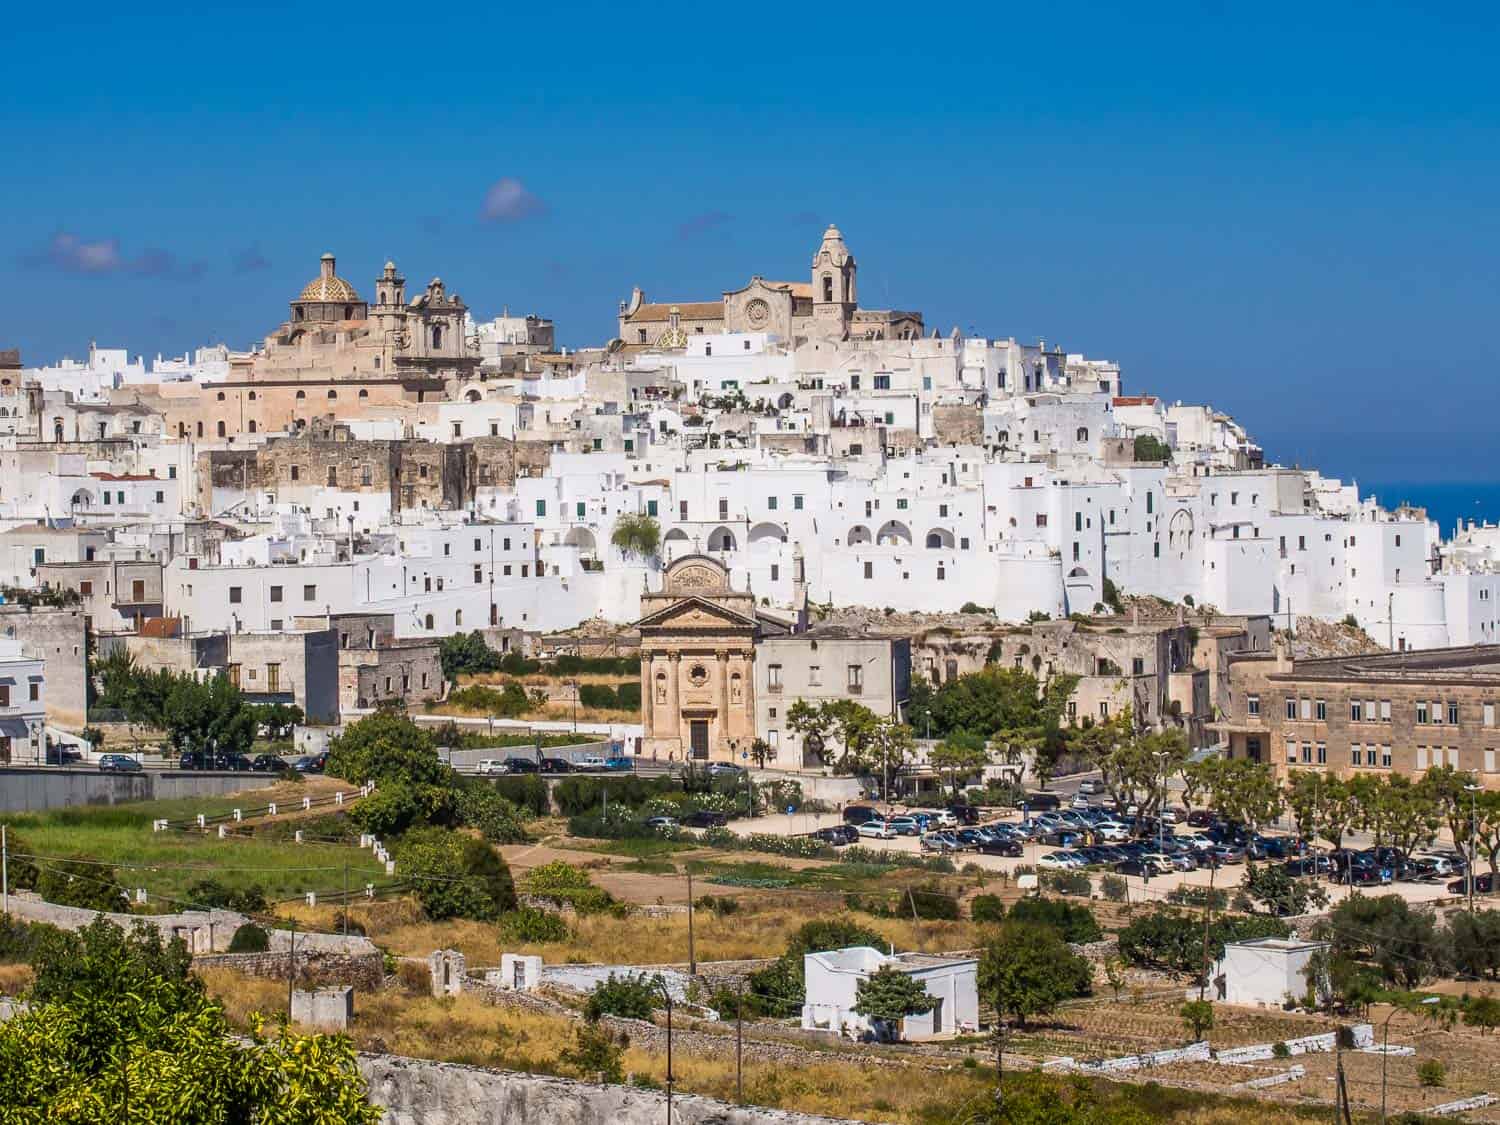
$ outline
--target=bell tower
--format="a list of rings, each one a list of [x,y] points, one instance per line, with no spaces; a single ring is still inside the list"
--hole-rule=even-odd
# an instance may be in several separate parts
[[[857,304],[856,283],[857,265],[837,227],[830,224],[824,233],[820,246],[813,256],[811,274],[813,293],[813,331],[820,336],[837,339],[846,339]]]

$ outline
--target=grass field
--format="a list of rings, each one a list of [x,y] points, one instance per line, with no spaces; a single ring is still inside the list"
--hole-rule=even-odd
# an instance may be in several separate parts
[[[237,796],[187,799],[112,806],[78,807],[5,817],[12,854],[28,853],[49,859],[84,857],[117,865],[119,883],[131,891],[140,886],[148,892],[147,910],[165,911],[189,904],[185,891],[193,884],[209,877],[236,889],[259,885],[272,901],[302,898],[308,890],[326,894],[342,890],[346,864],[350,887],[358,889],[368,882],[385,883],[384,867],[368,852],[352,847],[314,843],[299,845],[291,840],[294,822],[276,832],[286,839],[252,838],[218,839],[216,830],[152,832],[153,819],[185,819],[199,814],[222,814],[236,807],[262,806],[271,800],[300,801],[300,797],[340,787],[337,782],[322,781],[282,785]]]

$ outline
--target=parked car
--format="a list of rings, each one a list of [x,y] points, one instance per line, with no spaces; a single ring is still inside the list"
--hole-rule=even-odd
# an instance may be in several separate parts
[[[1028,793],[1024,799],[1024,807],[1033,812],[1060,809],[1061,801],[1057,794],[1049,793]]]
[[[949,832],[943,831],[929,833],[921,837],[919,842],[921,850],[925,851],[946,853],[961,850],[958,842]]]
[[[539,764],[540,772],[552,774],[564,774],[573,772],[574,768],[572,763],[566,759],[554,757],[543,757]]]
[[[711,762],[705,768],[705,772],[710,778],[737,777],[745,773],[744,769],[736,764],[724,762]]]
[[[108,753],[100,756],[98,763],[98,769],[102,772],[140,772],[143,768],[140,762],[133,758],[122,754]]]
[[[1215,866],[1244,863],[1246,859],[1246,853],[1244,848],[1231,844],[1224,843],[1215,845],[1206,853]]]
[[[818,829],[812,834],[815,839],[835,847],[843,846],[855,843],[858,839],[858,830],[851,825],[843,824]]]
[[[600,772],[608,769],[607,759],[596,755],[589,755],[581,759],[574,765],[574,769],[579,772]]]
[[[894,839],[898,833],[883,820],[879,819],[868,819],[858,824],[857,829],[859,836],[863,838]]]
[[[647,827],[657,831],[664,831],[673,830],[679,827],[679,823],[677,819],[669,816],[655,816],[647,819],[644,823]]]
[[[477,763],[476,773],[482,776],[499,775],[507,772],[503,761],[499,759],[482,759]]]
[[[1124,860],[1115,865],[1114,870],[1117,874],[1147,877],[1172,873],[1173,867],[1163,858],[1160,862],[1149,855],[1138,858]]]
[[[1093,831],[1099,839],[1109,842],[1122,842],[1129,839],[1131,835],[1131,827],[1123,822],[1106,820],[1094,824]]]
[[[977,807],[969,805],[956,805],[949,806],[945,813],[953,817],[955,824],[967,826],[974,826],[978,824],[980,819],[980,811]],[[939,813],[940,818],[945,814]]]
[[[1354,863],[1340,881],[1352,886],[1386,885],[1392,883],[1393,873],[1391,867],[1372,864]]]
[[[1084,834],[1079,830],[1071,826],[1055,828],[1039,837],[1039,842],[1043,844],[1060,847],[1070,847],[1084,841]]]
[[[539,772],[537,760],[515,756],[505,758],[502,764],[502,772],[506,774],[535,774]]]
[[[1099,794],[1105,792],[1105,787],[1102,779],[1090,778],[1086,778],[1080,782],[1077,792],[1090,795]]]
[[[842,815],[845,823],[858,826],[870,821],[883,819],[876,808],[864,805],[850,805],[845,808]]]
[[[1211,809],[1192,809],[1187,812],[1186,822],[1190,827],[1201,828],[1207,828],[1215,822],[1215,815]]]
[[[680,823],[685,827],[699,829],[722,827],[728,824],[728,818],[724,813],[707,810],[698,810],[682,818]]]
[[[920,836],[924,830],[921,820],[917,817],[908,815],[892,817],[885,823],[899,835],[908,836]]]
[[[603,769],[609,772],[634,772],[634,760],[628,756],[618,755],[605,758]]]
[[[1432,853],[1413,857],[1413,869],[1412,877],[1420,879],[1444,879],[1462,873],[1462,867],[1455,864],[1450,856],[1440,853]]]
[[[1082,857],[1065,851],[1059,851],[1041,855],[1037,861],[1038,868],[1058,870],[1072,870],[1082,865]]]
[[[1473,891],[1477,894],[1490,894],[1494,889],[1494,882],[1492,874],[1488,872],[1475,874]],[[1457,895],[1467,895],[1469,891],[1469,881],[1467,876],[1447,884],[1447,889],[1450,894]]]
[[[1015,857],[1023,856],[1024,845],[1018,838],[992,835],[978,843],[976,850],[982,854]]]
[[[1290,859],[1284,864],[1284,868],[1289,875],[1298,876],[1305,876],[1326,875],[1334,870],[1333,861],[1325,854],[1317,853]]]
[[[301,756],[293,762],[292,768],[298,772],[304,773],[319,774],[323,773],[326,767],[327,755],[326,754],[308,755]]]
[[[279,772],[286,767],[280,756],[269,753],[262,753],[252,758],[250,767],[253,772]]]

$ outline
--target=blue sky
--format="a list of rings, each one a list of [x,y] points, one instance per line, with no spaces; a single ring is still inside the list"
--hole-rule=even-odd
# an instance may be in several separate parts
[[[221,339],[241,347],[273,328],[326,249],[363,294],[388,256],[416,283],[438,274],[480,314],[533,311],[554,317],[569,346],[606,340],[616,303],[637,283],[657,298],[712,297],[754,274],[802,278],[823,222],[837,221],[859,260],[863,304],[922,309],[930,325],[1050,342],[1123,363],[1128,389],[1211,403],[1242,419],[1278,459],[1369,479],[1497,479],[1489,454],[1496,417],[1497,190],[1500,186],[1500,92],[1492,76],[1500,19],[1495,6],[1376,3],[985,6],[925,9],[902,6],[397,5],[21,6],[7,18],[6,175],[0,177],[0,282],[9,304],[0,343],[39,363],[99,342],[152,354]]]

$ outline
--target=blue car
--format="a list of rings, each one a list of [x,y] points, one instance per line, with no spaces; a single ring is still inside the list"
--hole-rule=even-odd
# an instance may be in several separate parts
[[[603,767],[606,771],[613,772],[631,772],[634,768],[632,759],[624,756],[614,756],[606,759]]]

